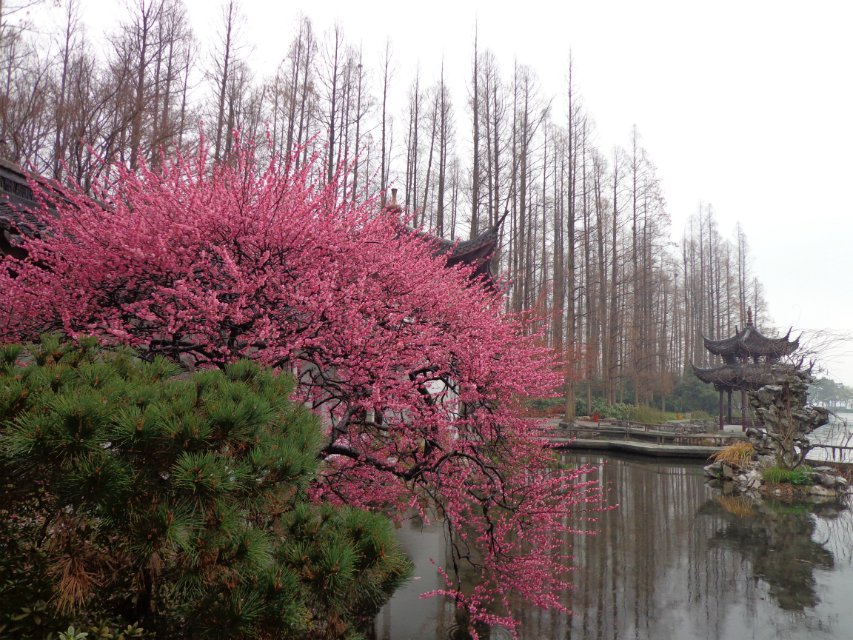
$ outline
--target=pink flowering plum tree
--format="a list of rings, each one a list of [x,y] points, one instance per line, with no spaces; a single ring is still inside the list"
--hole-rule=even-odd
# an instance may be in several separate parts
[[[353,202],[338,181],[326,185],[312,164],[300,166],[275,158],[259,166],[252,146],[244,143],[234,164],[211,167],[204,148],[195,157],[171,159],[157,169],[111,167],[90,198],[69,187],[39,214],[42,232],[25,240],[26,259],[5,258],[0,265],[0,341],[26,340],[48,330],[72,336],[95,335],[105,344],[127,344],[147,355],[161,354],[192,367],[223,367],[243,357],[292,372],[298,378],[300,399],[321,415],[326,425],[321,479],[313,490],[313,498],[393,513],[438,514],[451,534],[452,566],[442,570],[447,586],[437,595],[450,595],[472,620],[511,625],[513,603],[560,608],[571,570],[561,543],[600,507],[600,495],[584,469],[560,469],[537,431],[537,423],[522,416],[521,400],[551,394],[560,377],[549,351],[524,332],[520,320],[502,313],[501,293],[470,278],[466,268],[449,268],[430,242],[405,231],[397,216],[379,211],[376,202]],[[477,585],[463,587],[456,572],[463,562],[477,568]]]

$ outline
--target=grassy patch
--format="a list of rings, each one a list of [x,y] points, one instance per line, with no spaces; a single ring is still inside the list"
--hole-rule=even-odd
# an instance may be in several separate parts
[[[712,457],[715,462],[722,462],[731,466],[741,468],[745,467],[750,461],[754,452],[752,444],[748,442],[737,442],[726,447],[722,450],[714,454]]]
[[[769,484],[778,484],[789,483],[787,484],[802,486],[810,483],[810,477],[807,471],[801,468],[793,469],[786,469],[778,466],[774,466],[763,470],[762,473],[763,480]]]

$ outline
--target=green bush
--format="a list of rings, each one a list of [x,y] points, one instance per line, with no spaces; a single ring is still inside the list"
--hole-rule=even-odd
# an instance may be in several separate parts
[[[765,482],[769,484],[777,484],[788,483],[794,485],[806,485],[810,483],[810,477],[808,472],[802,468],[788,469],[777,466],[767,468],[762,471],[762,476]]]
[[[681,413],[697,411],[703,411],[711,415],[717,415],[719,403],[718,394],[711,385],[702,382],[689,370],[678,380],[667,402],[667,407]]]
[[[714,421],[718,419],[707,412],[702,410],[695,410],[691,411],[689,415],[691,420],[697,422],[705,422]]]
[[[49,335],[36,345],[7,345],[0,350],[0,477],[6,478],[0,502],[0,572],[0,632],[19,638],[57,637],[46,629],[66,629],[70,623],[93,638],[92,626],[120,629],[134,622],[156,637],[263,638],[345,638],[372,616],[410,572],[411,565],[399,549],[387,519],[353,509],[311,504],[305,493],[316,472],[321,433],[315,417],[289,399],[293,380],[245,361],[217,370],[182,375],[176,366],[158,357],[146,363],[127,350],[103,351],[89,338],[72,347]]]
[[[662,424],[673,418],[673,414],[667,413],[653,407],[643,405],[639,406],[631,406],[629,410],[629,420],[645,424]]]
[[[143,639],[151,636],[143,631],[137,624],[128,625],[122,629],[116,628],[106,624],[90,626],[87,630],[77,629],[72,625],[67,628],[66,631],[59,633],[59,640],[124,640]]]
[[[539,413],[551,413],[565,409],[565,398],[561,397],[551,397],[547,398],[533,398],[528,400],[526,404],[532,411]]]
[[[626,420],[630,419],[631,405],[616,403],[609,406],[603,398],[593,398],[591,414],[598,413],[600,417],[610,418],[620,420]]]

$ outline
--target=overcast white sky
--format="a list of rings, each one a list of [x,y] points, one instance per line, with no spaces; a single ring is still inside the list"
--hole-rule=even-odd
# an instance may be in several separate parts
[[[418,63],[427,84],[437,78],[443,55],[457,113],[457,136],[468,137],[468,114],[465,103],[475,19],[479,22],[480,47],[493,49],[503,69],[509,70],[515,59],[537,70],[544,96],[555,96],[555,114],[563,114],[569,52],[574,57],[576,86],[597,126],[599,147],[607,153],[615,144],[627,145],[632,125],[637,124],[644,143],[662,178],[675,238],[681,235],[685,221],[703,202],[713,204],[723,235],[731,237],[738,220],[744,226],[754,257],[754,271],[764,284],[773,322],[778,326],[851,332],[853,324],[853,207],[849,193],[853,168],[853,5],[845,0],[779,1],[572,1],[474,2],[469,0],[413,2],[242,0],[244,40],[252,46],[251,60],[261,74],[270,72],[286,53],[297,15],[306,14],[320,33],[339,22],[349,43],[363,44],[366,62],[377,67],[386,38],[392,39],[394,82],[400,93],[398,115]],[[211,47],[221,16],[220,0],[188,0],[190,19],[204,49]],[[113,26],[122,4],[108,0],[85,0],[84,15],[92,36]],[[823,360],[831,376],[853,386],[853,346],[848,342]]]

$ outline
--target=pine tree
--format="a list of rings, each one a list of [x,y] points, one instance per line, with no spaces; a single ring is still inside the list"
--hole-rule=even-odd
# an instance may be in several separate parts
[[[246,361],[181,377],[178,367],[160,356],[144,362],[130,350],[102,351],[93,339],[84,337],[76,347],[49,335],[33,346],[7,345],[0,352],[0,469],[12,481],[2,508],[28,526],[19,526],[20,549],[38,553],[43,573],[30,578],[50,582],[51,615],[74,622],[123,617],[162,637],[201,637],[338,638],[353,633],[359,621],[369,620],[411,568],[394,541],[388,521],[358,509],[312,504],[306,493],[317,469],[320,432],[315,416],[288,399],[294,381]],[[9,612],[0,604],[0,623]]]

